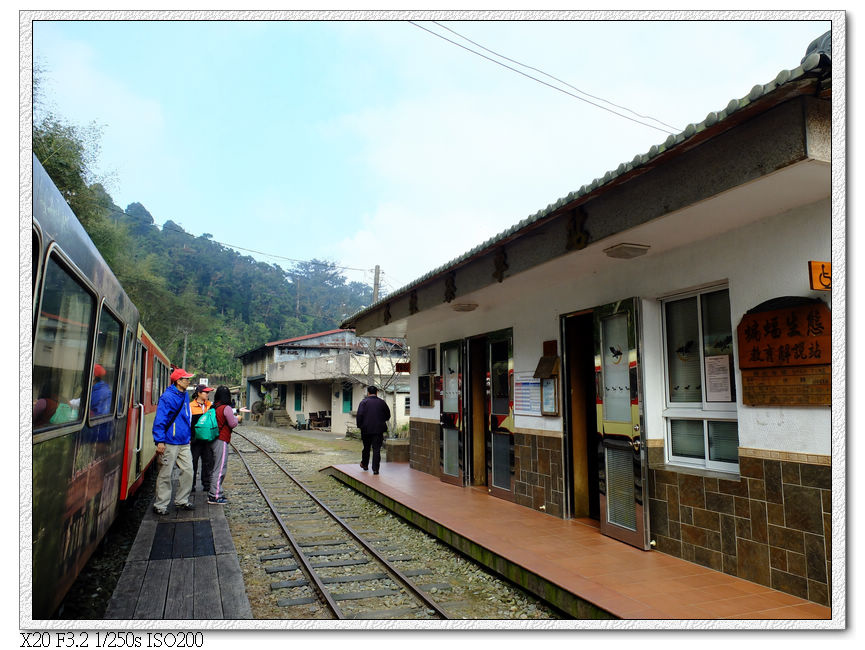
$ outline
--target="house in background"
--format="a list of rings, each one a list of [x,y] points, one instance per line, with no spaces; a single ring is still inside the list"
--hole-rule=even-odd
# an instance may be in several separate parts
[[[843,544],[832,540],[832,513],[844,504],[832,485],[831,336],[844,343],[844,322],[831,311],[832,209],[831,139],[832,123],[831,32],[812,43],[801,62],[718,111],[494,237],[358,313],[342,324],[364,336],[405,337],[411,348],[411,469],[558,517],[582,519],[604,534],[648,552],[663,552],[825,605],[829,603],[833,553],[843,553]]]
[[[239,355],[242,363],[242,382],[247,407],[252,408],[257,402],[274,407],[278,422],[280,410],[288,415],[295,424],[302,423],[335,431],[344,431],[355,426],[354,415],[370,381],[370,340],[358,337],[353,330],[337,329],[268,343]],[[379,396],[387,400],[392,413],[391,431],[408,424],[408,373],[398,369],[397,364],[408,362],[408,351],[402,340],[385,338],[375,340],[372,381],[380,390]]]

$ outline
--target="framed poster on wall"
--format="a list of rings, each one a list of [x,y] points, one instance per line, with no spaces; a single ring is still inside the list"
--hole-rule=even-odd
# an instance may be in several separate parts
[[[433,404],[433,391],[434,389],[433,376],[428,374],[427,375],[418,375],[418,404],[422,407],[431,407]]]
[[[541,379],[541,409],[542,415],[558,415],[557,376]]]

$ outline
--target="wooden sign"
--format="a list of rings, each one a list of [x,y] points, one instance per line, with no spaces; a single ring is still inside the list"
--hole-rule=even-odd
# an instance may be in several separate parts
[[[742,375],[743,403],[749,405],[801,405],[811,406],[831,404],[831,312],[824,303],[818,301],[797,306],[745,315],[737,327],[739,366]]]
[[[831,272],[831,262],[809,261],[810,289],[815,290],[830,291],[832,279]]]
[[[739,362],[739,368],[784,367],[806,365],[819,365],[831,363],[831,313],[824,303],[816,302],[796,307],[744,315],[737,329]]]
[[[743,403],[747,405],[785,405],[808,406],[831,405],[831,365],[754,369],[742,369]]]

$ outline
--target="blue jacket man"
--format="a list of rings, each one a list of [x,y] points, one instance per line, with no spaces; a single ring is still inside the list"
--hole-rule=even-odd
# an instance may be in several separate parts
[[[189,444],[192,436],[190,403],[186,390],[182,390],[173,382],[160,397],[158,402],[157,411],[152,428],[154,441],[157,445],[161,443],[175,445],[182,445]]]
[[[159,469],[156,484],[156,496],[153,506],[154,511],[160,515],[166,515],[172,494],[171,474],[175,463],[180,471],[178,488],[174,500],[175,506],[179,509],[193,510],[194,506],[189,500],[193,479],[192,460],[190,447],[191,435],[191,415],[188,395],[186,391],[192,375],[181,368],[177,368],[170,375],[171,384],[160,397],[152,430],[155,444]]]
[[[357,409],[356,422],[361,431],[361,436],[363,444],[362,457],[360,465],[365,472],[368,468],[371,449],[372,451],[372,464],[373,474],[379,474],[380,462],[380,451],[383,441],[383,434],[387,429],[387,423],[391,416],[390,409],[385,401],[377,397],[377,388],[370,385],[367,389],[368,395],[363,399]]]

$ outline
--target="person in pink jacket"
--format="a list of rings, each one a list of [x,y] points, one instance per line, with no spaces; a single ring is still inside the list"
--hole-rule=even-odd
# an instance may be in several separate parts
[[[219,435],[211,444],[213,467],[212,473],[209,483],[208,504],[223,504],[227,503],[224,493],[223,485],[227,469],[228,446],[230,442],[232,430],[238,426],[239,422],[234,413],[234,409],[231,405],[231,396],[229,388],[225,386],[218,386],[214,394],[214,403],[213,407],[219,430]]]

